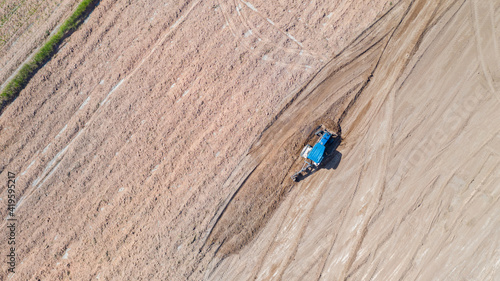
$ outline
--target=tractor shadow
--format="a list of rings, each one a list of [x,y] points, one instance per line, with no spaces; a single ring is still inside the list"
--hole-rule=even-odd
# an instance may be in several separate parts
[[[342,158],[342,154],[336,150],[341,142],[341,135],[331,139],[327,142],[326,147],[325,153],[326,155],[321,164],[317,168],[312,166],[302,173],[297,176],[296,182],[299,182],[307,178],[315,173],[319,170],[325,169],[328,170],[336,170],[339,165]]]

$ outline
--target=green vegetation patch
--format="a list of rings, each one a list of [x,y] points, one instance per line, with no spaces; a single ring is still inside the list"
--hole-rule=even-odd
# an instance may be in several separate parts
[[[21,67],[19,71],[5,87],[0,96],[0,113],[6,105],[14,100],[18,96],[20,92],[27,84],[32,76],[55,54],[58,47],[66,37],[76,30],[83,20],[92,10],[98,2],[100,0],[83,0],[77,7],[71,16],[62,24],[57,32],[36,52],[31,61],[27,62]]]

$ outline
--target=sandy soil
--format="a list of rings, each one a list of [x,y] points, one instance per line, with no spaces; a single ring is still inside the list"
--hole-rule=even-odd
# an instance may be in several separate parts
[[[498,30],[500,7],[495,1],[314,1],[308,4],[234,1],[141,2],[102,0],[84,25],[72,35],[56,57],[38,72],[27,87],[0,117],[0,177],[6,181],[8,171],[17,173],[18,218],[16,274],[5,275],[7,265],[2,263],[1,280],[296,280],[383,279],[494,280],[500,277],[499,162],[500,34]],[[336,156],[323,168],[294,185],[289,178],[301,163],[298,153],[317,124],[327,124],[343,137]],[[0,242],[3,256],[7,235],[1,235]],[[7,200],[4,186],[0,202]],[[6,218],[6,208],[0,208],[1,215]]]

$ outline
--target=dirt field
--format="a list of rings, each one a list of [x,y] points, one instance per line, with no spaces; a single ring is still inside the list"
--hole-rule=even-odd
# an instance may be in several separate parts
[[[36,74],[22,93],[0,116],[0,178],[7,182],[8,172],[16,173],[17,261],[15,274],[7,274],[7,264],[2,262],[0,280],[425,280],[495,280],[500,278],[500,166],[500,44],[500,3],[493,1],[313,1],[307,4],[234,1],[141,2],[102,0],[87,20],[50,62]],[[324,167],[295,184],[289,178],[302,165],[298,153],[318,124],[327,124],[343,138],[335,156]],[[1,192],[0,215],[7,217],[7,186]],[[8,255],[7,231],[0,238],[1,256]]]

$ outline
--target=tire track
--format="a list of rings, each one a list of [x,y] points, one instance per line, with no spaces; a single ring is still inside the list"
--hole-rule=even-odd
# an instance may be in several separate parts
[[[16,206],[16,210],[37,191],[44,182],[50,178],[64,159],[67,152],[86,130],[91,123],[98,118],[99,112],[102,108],[101,106],[91,114],[84,126],[76,134],[76,136],[70,139],[67,145],[57,153],[53,159],[48,163],[41,176],[38,177],[29,189],[24,194],[20,199]],[[133,70],[114,87],[101,103],[102,105],[106,105],[105,101],[109,98],[110,94],[114,92],[124,82],[137,73],[145,61],[150,58],[155,51],[157,47],[164,43],[166,39],[185,19],[194,8],[201,0],[197,0],[191,5],[184,15],[183,15],[170,27],[169,31],[162,36],[155,44],[151,50]],[[116,15],[112,21],[114,22],[121,15]],[[116,1],[111,4],[116,4]]]
[[[256,29],[242,12],[238,0],[233,0],[232,5],[225,2],[217,1],[218,5],[226,23],[226,24],[230,29],[233,36],[249,53],[257,54],[263,58],[263,60],[275,63],[284,66],[294,68],[311,68],[311,64],[314,63],[309,60],[321,61],[325,58],[306,50],[285,48],[281,46],[285,41],[290,39],[273,23],[264,16],[253,7],[253,9],[249,7],[247,2],[241,2],[254,12],[259,18],[267,23],[274,30],[276,30],[283,35],[277,42],[272,40],[271,40],[259,32],[260,27]],[[273,58],[273,54],[280,51],[284,52],[288,56],[288,59],[296,61],[295,63],[284,62]],[[249,37],[245,38],[238,35],[244,31],[245,29],[246,31]],[[255,43],[249,43],[250,38],[256,38]],[[232,11],[236,12],[237,16],[232,16],[233,12]],[[271,52],[267,51],[270,47]],[[244,27],[239,29],[238,26]],[[240,22],[239,26],[236,22]]]
[[[350,257],[345,265],[342,273],[340,279],[347,280],[352,274],[351,270],[354,263],[357,259],[359,251],[368,232],[368,227],[373,216],[376,213],[380,206],[386,185],[385,178],[387,172],[389,160],[390,148],[386,145],[391,143],[392,126],[395,107],[395,95],[394,87],[398,79],[409,64],[408,56],[397,68],[392,70],[396,75],[386,75],[390,77],[395,77],[393,82],[385,83],[388,87],[387,97],[382,99],[383,103],[378,103],[381,107],[374,112],[373,116],[378,115],[383,104],[387,106],[385,117],[382,117],[385,130],[384,136],[386,140],[381,140],[378,133],[376,139],[381,143],[381,147],[375,149],[368,155],[377,155],[377,152],[382,151],[381,160],[377,166],[370,169],[378,176],[373,185],[375,192],[378,196],[373,200],[377,200],[371,204],[374,204],[370,213],[365,219],[359,231],[359,236],[354,246],[349,255]],[[405,29],[409,21],[411,21],[419,15],[425,13],[426,8],[422,6],[423,2],[418,0],[409,2],[407,11],[402,17],[399,23],[395,28],[394,32],[391,36],[386,47],[392,43],[392,38],[401,28]],[[412,49],[410,57],[414,55],[424,35],[428,29],[429,25],[435,17],[439,6],[438,4],[433,8],[428,8],[433,10],[432,14],[426,21],[423,27],[418,28],[423,31],[414,35],[418,38],[415,45],[407,45]],[[416,40],[411,37],[405,40],[412,42]],[[366,127],[371,122],[366,122]],[[374,73],[375,77],[378,74]]]
[[[457,164],[462,165],[474,158],[469,151],[461,152],[464,158],[458,163],[450,163],[450,168],[442,178],[439,170],[425,178],[425,186],[417,186],[422,189],[416,192],[404,191],[394,195],[387,194],[386,187],[389,177],[391,157],[409,150],[415,144],[409,136],[413,133],[421,137],[427,135],[421,131],[427,128],[427,134],[431,134],[439,127],[429,122],[439,122],[439,113],[453,106],[452,102],[467,97],[466,93],[485,90],[472,84],[462,83],[462,80],[472,83],[477,76],[473,76],[476,61],[469,58],[474,55],[466,43],[469,37],[481,35],[477,33],[473,34],[467,31],[467,35],[455,36],[468,27],[469,19],[463,21],[463,13],[469,11],[463,9],[465,1],[454,0],[434,2],[417,0],[402,2],[409,5],[406,12],[390,35],[391,39],[387,43],[383,53],[379,58],[380,64],[369,83],[359,94],[349,98],[350,103],[343,112],[340,123],[344,134],[347,150],[360,143],[364,146],[358,151],[357,160],[362,162],[354,169],[366,172],[358,184],[370,196],[363,220],[354,226],[357,233],[355,238],[343,237],[342,241],[338,242],[335,235],[319,234],[315,233],[314,237],[307,239],[303,227],[317,226],[318,217],[312,222],[302,224],[302,219],[292,218],[289,207],[287,213],[288,220],[295,219],[299,225],[291,237],[276,237],[274,226],[269,226],[274,235],[267,235],[273,242],[266,246],[265,258],[260,258],[256,271],[262,274],[252,276],[262,278],[269,274],[277,273],[273,278],[283,280],[311,272],[312,268],[304,266],[312,261],[322,263],[318,279],[332,280],[338,278],[331,276],[339,272],[338,268],[343,265],[341,279],[355,279],[379,276],[380,272],[387,273],[389,277],[400,278],[415,278],[415,263],[420,263],[429,248],[437,245],[430,242],[436,239],[436,230],[439,234],[442,223],[441,216],[447,212],[445,200],[439,200],[450,192],[444,192],[447,184],[460,167],[451,166]],[[407,81],[415,84],[416,75],[428,76],[432,73],[438,73],[444,76],[442,85],[448,92],[439,101],[439,106],[433,105],[406,127],[411,129],[407,135],[395,130],[394,126],[404,126],[397,123],[396,98],[402,90],[404,84],[411,72],[412,78]],[[406,173],[409,177],[413,177],[433,164],[448,158],[457,144],[447,139],[461,140],[472,137],[458,132],[468,130],[471,134],[480,132],[469,128],[479,125],[478,119],[488,115],[462,114],[460,122],[446,138],[446,142],[441,141],[439,148],[431,149],[435,153],[426,158],[425,166],[418,167],[418,172]],[[407,229],[401,223],[412,224],[412,219],[429,211],[429,218],[425,218],[424,231],[410,235],[414,243],[407,253],[399,251],[394,259],[381,256],[391,251],[392,241],[401,242],[405,237]],[[307,103],[311,89],[321,89],[321,84],[335,75],[323,77],[317,85],[312,82],[301,89],[299,94],[293,98],[291,104],[281,112],[282,116],[294,115],[293,107],[301,103]],[[411,200],[409,206],[404,208],[407,212],[400,215],[396,213],[397,220],[392,228],[387,230],[388,234],[378,239],[375,228],[386,233],[382,225],[397,205],[392,204],[397,200],[405,199],[409,196]],[[441,62],[447,65],[453,63],[448,71],[442,70],[435,64],[430,62],[428,50],[435,56],[450,49],[443,48],[448,42],[461,52],[459,57],[450,55],[443,58]],[[282,126],[279,114],[269,125],[253,147],[251,152],[258,152],[262,143],[267,143],[271,139],[265,136],[276,127]],[[489,163],[482,173],[481,180],[475,183],[476,189],[490,181],[494,169],[498,168],[498,161],[494,162]],[[472,208],[481,198],[482,190],[479,189],[465,200],[464,212]],[[323,242],[318,246],[310,246],[319,238],[327,238],[328,254],[321,253],[323,260],[317,258],[318,252],[322,251]],[[490,133],[482,132],[481,137],[475,138],[477,146],[473,150],[480,149],[491,140],[484,142],[484,137],[489,138]],[[348,251],[348,260],[345,265],[336,251],[335,245]],[[452,235],[442,239],[453,240],[464,221],[454,220],[458,227],[446,234]],[[410,143],[393,141],[393,135],[398,133],[409,139]],[[458,27],[449,28],[458,14],[462,21]],[[390,189],[395,190],[406,188],[393,180]],[[429,256],[437,258],[431,250],[423,262],[429,263]],[[306,259],[306,263],[299,264],[291,260],[301,258]],[[465,74],[456,71],[457,65],[467,69]],[[376,245],[367,240],[374,235],[376,239]],[[456,77],[457,73],[461,75],[457,84],[451,77]],[[428,72],[422,69],[421,65],[430,67],[432,71]],[[321,195],[314,194],[309,200],[313,201]],[[355,212],[354,206],[349,205],[349,213]],[[307,188],[316,186],[321,189],[322,185],[315,183]],[[484,32],[482,24],[476,23],[479,29]],[[312,210],[305,210],[309,213],[303,215],[309,218]],[[291,272],[299,272],[299,275],[285,275]],[[482,210],[478,216],[489,214]],[[429,206],[428,202],[436,202],[435,206]],[[328,273],[334,266],[336,273]],[[485,130],[493,128],[490,122]],[[435,39],[441,35],[446,36],[440,40]],[[280,243],[282,249],[274,250]],[[493,197],[494,205],[499,199]],[[258,248],[263,242],[256,242]],[[498,133],[495,127],[492,134]],[[282,229],[282,223],[276,229]],[[304,196],[297,193],[297,198]],[[476,108],[467,110],[475,112]],[[495,120],[496,115],[489,117]],[[295,266],[302,269],[291,269]],[[428,91],[425,87],[420,91]],[[268,266],[264,265],[267,258]],[[495,56],[491,61],[497,61]],[[412,94],[418,94],[418,89]],[[488,107],[489,113],[493,107]],[[379,124],[382,129],[376,129]],[[303,244],[300,250],[298,244]]]
[[[302,43],[301,43],[288,33],[283,31],[283,30],[278,27],[269,19],[263,16],[260,14],[256,8],[250,8],[254,6],[248,3],[250,2],[245,2],[241,0],[233,0],[236,6],[236,1],[238,1],[244,4],[258,14],[260,18],[264,20],[266,22],[271,25],[271,27],[275,29],[285,36],[290,40],[300,47],[299,50],[303,50],[304,49]],[[240,9],[237,9],[237,13],[240,18],[241,18],[242,22],[247,28],[252,29],[247,18],[240,13]],[[293,52],[295,52],[298,50],[291,48],[282,48]],[[312,55],[309,50],[306,51]]]
[[[495,31],[494,16],[493,14],[494,10],[493,5],[491,1],[489,2],[489,6],[486,13],[481,13],[481,17],[485,17],[484,21],[487,21],[491,24],[492,34],[486,37],[493,40],[493,49],[494,59],[490,58],[486,60],[485,53],[488,51],[484,49],[485,43],[481,35],[481,24],[479,20],[479,15],[478,0],[470,0],[471,16],[473,20],[473,24],[472,25],[474,29],[475,41],[483,74],[487,82],[490,92],[500,99],[499,93],[495,86],[491,68],[494,68],[494,70],[498,71],[498,61],[500,61],[500,58],[497,40]],[[500,80],[500,72],[495,74],[495,78]],[[493,66],[491,66],[486,62],[494,62]]]
[[[237,2],[238,1],[244,4],[259,16],[263,21],[268,23],[271,27],[296,44],[300,47],[299,49],[291,48],[285,48],[275,44],[275,46],[287,52],[295,54],[299,54],[300,51],[302,51],[301,56],[310,56],[316,59],[321,59],[326,60],[326,58],[322,56],[304,48],[303,45],[292,36],[280,28],[270,19],[265,16],[260,12],[251,4],[242,0],[233,0],[235,5],[238,16],[241,20],[242,24],[250,30],[254,30],[255,26],[251,24],[251,22],[246,18],[238,7]],[[265,38],[266,42],[267,41],[271,43],[273,42]]]
[[[135,75],[137,71],[141,68],[145,61],[149,59],[159,46],[163,44],[170,34],[176,31],[177,27],[184,22],[186,18],[191,12],[202,0],[195,0],[183,15],[181,15],[178,19],[173,25],[169,27],[168,31],[163,35],[160,38],[153,46],[149,53],[144,57],[142,59],[138,65],[136,65],[132,71],[119,82],[105,98],[106,101],[113,92],[120,88],[124,81],[125,83],[131,77]]]

